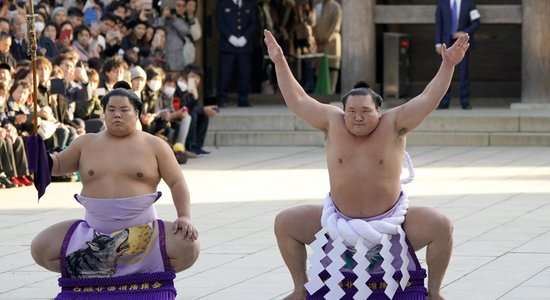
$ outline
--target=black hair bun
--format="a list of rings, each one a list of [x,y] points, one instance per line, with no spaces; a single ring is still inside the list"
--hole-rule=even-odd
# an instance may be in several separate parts
[[[370,88],[370,85],[365,81],[358,81],[358,83],[357,81],[353,87],[354,89],[357,88]]]

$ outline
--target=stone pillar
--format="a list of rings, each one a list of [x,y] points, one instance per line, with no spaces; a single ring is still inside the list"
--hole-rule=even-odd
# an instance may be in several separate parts
[[[522,104],[541,104],[550,105],[550,17],[550,1],[546,0],[522,0],[523,10],[522,21],[523,22],[522,33]]]
[[[376,47],[376,42],[374,16],[375,0],[342,0],[342,11],[343,15],[342,26],[342,55],[341,78],[341,90],[343,94],[350,90],[357,81],[362,80],[366,80],[374,89],[376,85],[376,55],[375,51]]]

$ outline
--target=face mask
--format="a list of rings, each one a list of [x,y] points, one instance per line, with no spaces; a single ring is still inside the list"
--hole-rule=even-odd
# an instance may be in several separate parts
[[[177,85],[182,92],[188,91],[187,90],[187,84],[183,81],[177,81]]]
[[[170,97],[174,95],[176,89],[174,87],[168,86],[166,88],[165,86],[163,93],[164,91],[164,94]]]
[[[159,90],[161,90],[160,89],[162,85],[161,81],[157,80],[150,80],[147,84],[150,89],[155,92]]]
[[[42,32],[45,26],[45,23],[41,22],[35,22],[35,29],[37,33],[38,31],[38,33]]]

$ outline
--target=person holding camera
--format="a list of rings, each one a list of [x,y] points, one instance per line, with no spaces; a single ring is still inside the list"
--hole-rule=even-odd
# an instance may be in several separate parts
[[[162,15],[159,19],[157,25],[163,26],[166,31],[165,56],[167,64],[167,71],[172,72],[178,72],[183,70],[186,64],[183,54],[183,49],[186,42],[186,38],[190,33],[190,27],[184,18],[186,4],[185,0],[175,0],[173,7],[167,3],[163,3],[162,11]]]
[[[64,80],[59,78],[50,78],[53,67],[50,61],[44,57],[37,57],[36,63],[38,86],[38,92],[37,97],[39,109],[38,116],[42,121],[42,126],[43,137],[46,141],[46,146],[50,152],[58,152],[64,150],[77,136],[77,125],[70,120],[69,111],[69,105],[66,98],[66,84]],[[61,64],[70,64],[69,68],[75,68],[71,61],[64,59]]]

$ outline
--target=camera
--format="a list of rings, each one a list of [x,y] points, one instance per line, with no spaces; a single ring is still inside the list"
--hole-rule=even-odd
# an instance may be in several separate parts
[[[173,15],[177,15],[177,12],[175,8],[170,8],[170,13]]]

